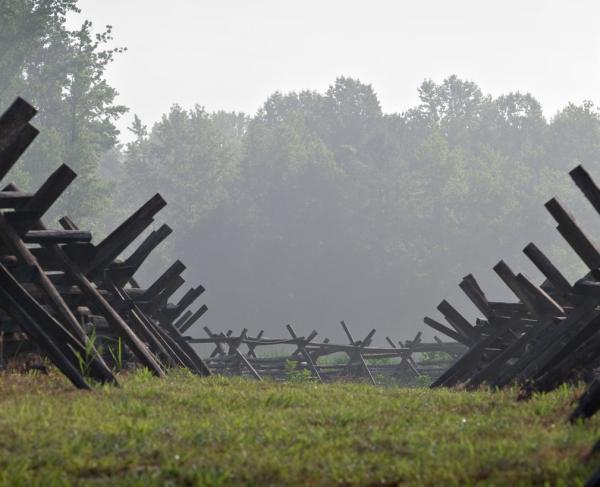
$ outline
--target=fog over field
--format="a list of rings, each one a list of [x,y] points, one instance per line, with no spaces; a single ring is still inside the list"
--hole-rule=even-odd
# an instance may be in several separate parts
[[[403,340],[426,328],[421,319],[431,313],[444,297],[471,319],[477,315],[456,285],[465,274],[474,273],[491,300],[509,297],[491,268],[500,258],[541,283],[541,277],[520,251],[531,240],[555,259],[570,278],[582,273],[581,264],[559,237],[542,204],[557,194],[591,236],[600,237],[598,218],[571,183],[567,171],[582,162],[597,180],[600,174],[600,68],[600,38],[596,24],[600,13],[598,2],[505,1],[484,9],[481,2],[236,1],[80,0],[81,13],[71,11],[72,0],[52,0],[63,5],[67,23],[19,23],[18,2],[13,2],[10,23],[21,29],[5,29],[0,65],[0,102],[4,108],[19,94],[41,109],[36,122],[42,133],[14,176],[23,188],[34,188],[62,161],[81,174],[53,216],[67,215],[104,235],[157,191],[169,202],[153,228],[166,221],[176,232],[142,269],[139,281],[150,282],[178,257],[187,264],[186,281],[204,284],[209,312],[188,333],[200,336],[206,323],[215,331],[264,329],[267,336],[282,335],[287,322],[306,335],[314,328],[331,338],[344,339],[338,321],[344,319],[359,336],[377,327],[379,341],[386,335]]]

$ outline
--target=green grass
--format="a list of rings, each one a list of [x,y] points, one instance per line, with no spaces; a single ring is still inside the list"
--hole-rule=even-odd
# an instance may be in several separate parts
[[[579,391],[565,388],[524,403],[515,401],[515,391],[496,393],[374,387],[354,384],[260,383],[247,380],[215,377],[202,380],[180,372],[166,380],[157,380],[144,373],[121,377],[122,388],[100,387],[90,392],[75,391],[60,376],[0,375],[0,485],[254,485],[394,485],[401,482],[410,485],[578,485],[591,473],[600,458],[585,459],[588,451],[599,435],[600,418],[572,426],[564,422]]]

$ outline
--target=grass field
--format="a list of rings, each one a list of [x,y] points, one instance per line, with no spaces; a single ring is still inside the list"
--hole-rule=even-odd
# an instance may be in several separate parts
[[[373,387],[368,385],[299,383],[295,384],[258,383],[241,379],[195,378],[181,372],[162,382],[143,372],[121,377],[122,388],[100,387],[90,392],[77,392],[59,376],[0,375],[0,485],[305,485],[442,485],[576,485],[582,483],[598,463],[599,458],[587,458],[588,451],[599,435],[600,419],[572,426],[564,422],[579,391],[567,388],[524,402],[516,402],[514,391],[495,393]]]

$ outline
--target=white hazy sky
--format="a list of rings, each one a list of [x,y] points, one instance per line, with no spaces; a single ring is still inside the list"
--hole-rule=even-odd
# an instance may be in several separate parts
[[[118,58],[108,71],[108,79],[120,92],[119,102],[131,107],[131,113],[119,125],[124,129],[136,112],[148,125],[155,121],[175,102],[187,108],[197,103],[210,111],[220,109],[254,114],[272,92],[308,89],[323,91],[340,75],[358,77],[361,81],[372,84],[386,112],[401,112],[417,103],[416,89],[423,79],[431,78],[438,82],[453,73],[477,83],[485,92],[494,95],[517,90],[534,94],[541,102],[547,115],[551,116],[569,101],[580,102],[586,98],[600,104],[600,0],[545,1],[541,0],[505,0],[501,1],[451,0],[407,1],[399,0],[294,0],[80,0],[81,14],[70,17],[72,27],[88,18],[98,30],[108,23],[114,27],[115,45],[126,46],[130,50]]]

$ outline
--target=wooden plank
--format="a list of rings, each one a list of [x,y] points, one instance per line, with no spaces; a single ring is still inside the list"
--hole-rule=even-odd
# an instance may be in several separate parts
[[[97,256],[89,265],[86,269],[86,274],[106,266],[110,262],[114,260],[153,220],[153,216],[161,210],[167,204],[159,194],[156,194],[105,238],[97,247]]]
[[[186,268],[186,267],[181,261],[177,260],[160,276],[156,280],[143,294],[141,299],[147,301],[154,299],[163,289],[168,286],[171,281],[176,279]]]
[[[541,309],[530,294],[523,288],[522,284],[518,281],[516,276],[507,264],[501,259],[493,268],[494,271],[525,306],[536,316],[542,316],[546,311],[546,309]]]
[[[548,315],[560,317],[565,315],[565,310],[542,289],[531,282],[526,276],[520,273],[516,277],[517,283],[519,283],[524,290],[531,296],[539,306],[545,310]]]
[[[0,147],[0,179],[3,179],[20,157],[39,134],[39,131],[28,123],[15,137],[11,139],[9,143]]]
[[[580,228],[574,219],[564,207],[559,202],[555,197],[546,203],[545,206],[558,224],[558,230],[568,243],[587,266],[592,270],[600,267],[600,253],[595,245]]]
[[[34,212],[36,220],[40,219],[63,193],[78,175],[68,166],[63,164],[47,179],[29,201],[21,210]]]
[[[0,149],[6,145],[6,139],[9,139],[17,133],[21,131],[33,117],[37,114],[37,110],[30,104],[20,97],[17,97],[13,103],[9,107],[0,117]]]
[[[25,243],[36,244],[55,244],[81,242],[86,243],[92,240],[91,232],[87,231],[55,230],[30,230],[23,236],[23,240]]]
[[[208,309],[206,305],[202,305],[187,321],[182,324],[179,328],[180,333],[185,333]]]
[[[179,329],[181,325],[187,321],[192,315],[194,313],[190,310],[188,310],[182,315],[173,323],[176,328]]]
[[[433,319],[429,317],[425,317],[423,321],[426,324],[437,331],[444,334],[449,337],[464,345],[468,346],[472,345],[472,341],[468,339],[451,329]]]
[[[488,319],[494,316],[493,311],[488,301],[473,277],[471,273],[467,276],[465,276],[459,284],[459,286],[465,294],[482,314],[482,315]]]
[[[587,171],[583,167],[582,165],[579,165],[569,172],[570,176],[597,212],[600,213],[600,190],[595,183]]]
[[[134,273],[140,268],[143,263],[148,257],[154,249],[172,233],[172,229],[164,223],[158,230],[151,232],[132,254],[124,261],[124,265],[128,266],[134,269]]]
[[[21,208],[27,204],[31,199],[34,194],[29,192],[13,191],[8,191],[4,190],[0,192],[0,209],[17,209]]]
[[[557,291],[565,296],[567,296],[573,292],[572,286],[564,276],[534,243],[529,243],[523,250],[524,253],[548,280]]]
[[[443,300],[438,306],[437,308],[444,317],[456,330],[460,334],[464,336],[474,344],[480,337],[479,334],[467,320],[447,301]]]
[[[235,351],[236,356],[244,365],[258,381],[262,381],[262,377],[260,375],[257,371],[246,358],[237,348]]]

